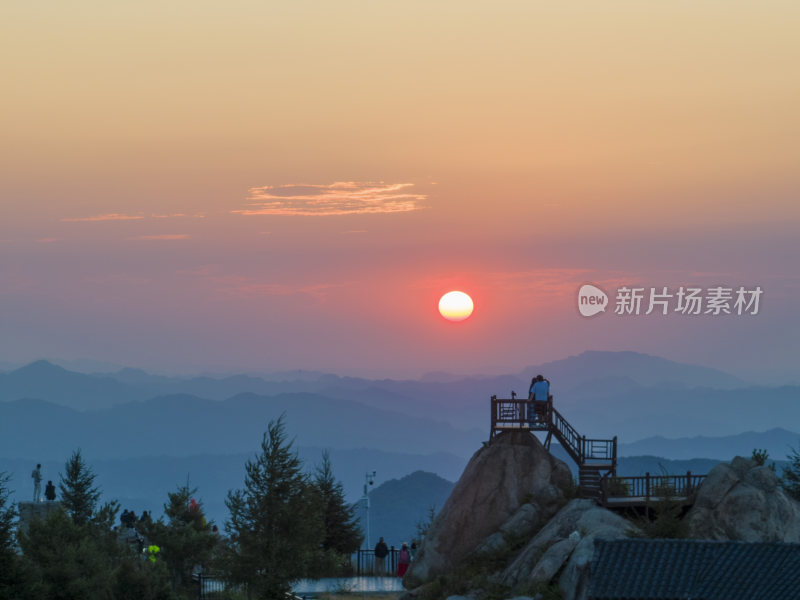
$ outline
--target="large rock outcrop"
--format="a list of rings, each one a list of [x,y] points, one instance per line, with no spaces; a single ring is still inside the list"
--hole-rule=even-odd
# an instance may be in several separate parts
[[[571,501],[542,528],[500,575],[500,582],[511,588],[539,582],[550,582],[560,573],[558,582],[566,600],[585,598],[588,590],[589,569],[593,554],[595,539],[622,539],[637,529],[629,521],[610,511],[600,507],[592,500],[576,499]]]
[[[513,526],[532,533],[557,512],[566,502],[565,493],[572,485],[572,478],[568,465],[550,455],[536,437],[527,432],[503,432],[473,455],[447,501],[433,522],[420,549],[403,581],[405,588],[417,587],[446,572],[475,550],[513,516]]]
[[[759,466],[754,461],[737,456],[731,463],[720,463],[712,469],[699,489],[694,505],[687,515],[690,538],[721,540],[737,540],[749,542],[800,542],[800,504],[788,496],[779,486],[779,479],[775,472],[766,466]]]

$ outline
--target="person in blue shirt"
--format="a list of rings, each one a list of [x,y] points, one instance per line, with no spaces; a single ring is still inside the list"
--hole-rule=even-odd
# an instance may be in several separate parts
[[[546,411],[545,406],[549,396],[549,388],[550,382],[540,374],[532,379],[531,385],[529,391],[529,400],[533,400],[537,403],[535,406],[529,405],[529,420],[532,424],[536,417],[543,423],[546,419],[545,415]],[[543,404],[537,404],[541,402]]]
[[[530,397],[535,400],[540,401],[547,401],[549,396],[549,390],[550,382],[540,374],[533,379],[530,390]]]

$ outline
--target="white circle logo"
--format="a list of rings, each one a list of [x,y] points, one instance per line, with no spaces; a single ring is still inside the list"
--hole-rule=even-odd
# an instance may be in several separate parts
[[[590,317],[605,311],[608,303],[608,297],[604,291],[597,287],[591,284],[584,284],[580,289],[578,293],[578,308],[581,314],[586,317]]]

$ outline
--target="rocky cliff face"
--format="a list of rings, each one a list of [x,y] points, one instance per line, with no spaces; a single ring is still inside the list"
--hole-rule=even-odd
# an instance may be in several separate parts
[[[500,582],[510,588],[529,587],[533,584],[552,582],[559,573],[558,583],[566,600],[585,598],[589,581],[589,569],[593,554],[595,539],[620,539],[636,532],[636,528],[627,520],[612,512],[596,505],[592,499],[574,499],[549,520],[500,575]]]
[[[588,594],[595,539],[620,539],[639,532],[633,523],[587,499],[566,500],[572,485],[568,467],[550,455],[536,438],[527,432],[504,433],[475,454],[431,528],[404,581],[406,588],[416,588],[403,597],[407,600],[446,597],[433,581],[439,575],[457,572],[465,576],[459,591],[467,590],[462,598],[478,600],[487,596],[486,586],[508,591],[508,598],[528,598],[517,593],[539,589],[544,585],[557,585],[565,600],[585,600]],[[698,491],[694,506],[685,517],[691,537],[698,539],[800,542],[800,504],[789,497],[780,489],[777,475],[767,467],[760,467],[751,460],[738,457],[730,463],[722,463],[713,469]],[[476,581],[470,569],[477,564],[492,564],[489,575]]]
[[[512,517],[516,517],[505,529],[523,534],[535,531],[566,503],[565,492],[572,487],[571,474],[566,464],[552,456],[532,434],[520,431],[502,433],[490,444],[484,446],[472,457],[450,496],[432,524],[422,546],[404,579],[404,585],[408,588],[416,587],[451,569],[506,523]]]
[[[800,542],[800,504],[788,496],[779,486],[779,479],[775,472],[765,466],[759,466],[753,461],[739,456],[729,463],[721,463],[713,468],[700,488],[694,505],[687,515],[690,537],[701,539],[724,540],[737,540],[749,542]]]

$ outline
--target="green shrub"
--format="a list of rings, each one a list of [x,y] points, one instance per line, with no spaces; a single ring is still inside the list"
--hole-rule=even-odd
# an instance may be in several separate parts
[[[617,477],[610,477],[607,481],[607,491],[609,496],[622,497],[630,496],[631,488],[629,482]]]
[[[651,497],[655,497],[663,499],[668,498],[673,498],[678,496],[674,482],[670,482],[669,478],[663,477],[659,483],[651,487],[651,491],[650,493]]]

